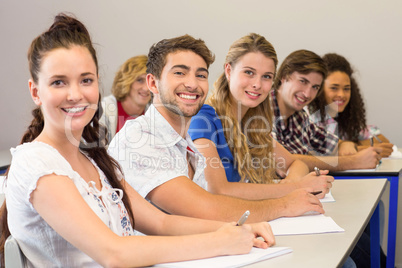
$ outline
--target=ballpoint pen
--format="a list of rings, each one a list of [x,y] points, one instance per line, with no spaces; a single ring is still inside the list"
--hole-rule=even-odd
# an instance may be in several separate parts
[[[314,167],[314,169],[316,173],[317,176],[320,176],[320,171],[318,167]]]
[[[377,137],[379,136],[375,135],[372,135],[374,136],[370,137],[370,145],[373,146],[374,144],[374,139],[372,138],[374,138],[379,142],[377,143],[382,143],[382,140]]]
[[[373,137],[380,143],[382,143],[382,141],[379,137],[378,139],[378,136],[374,134]]]
[[[236,225],[237,226],[242,226],[245,222],[250,214],[251,213],[247,210],[238,221]]]

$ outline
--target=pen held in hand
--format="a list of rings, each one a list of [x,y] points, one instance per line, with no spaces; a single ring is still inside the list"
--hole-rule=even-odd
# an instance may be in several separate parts
[[[314,169],[316,173],[317,177],[318,176],[322,175],[320,173],[320,169],[318,167],[314,167]]]
[[[382,140],[380,138],[379,139],[377,135],[373,135],[373,137],[379,142],[377,143],[382,143]]]
[[[237,226],[242,226],[245,222],[250,214],[251,213],[247,210],[238,221],[236,225]]]

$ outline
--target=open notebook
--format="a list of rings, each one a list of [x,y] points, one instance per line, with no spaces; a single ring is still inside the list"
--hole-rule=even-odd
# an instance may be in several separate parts
[[[199,268],[211,267],[218,268],[227,268],[240,267],[275,257],[291,252],[292,252],[292,249],[285,247],[271,247],[266,249],[254,248],[247,254],[238,255],[222,256],[210,258],[196,260],[177,262],[159,264],[152,267],[163,267],[180,268],[184,267]]]

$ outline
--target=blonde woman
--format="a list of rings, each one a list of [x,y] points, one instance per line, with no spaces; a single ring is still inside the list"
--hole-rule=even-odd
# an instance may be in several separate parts
[[[128,59],[120,68],[116,74],[112,87],[112,94],[103,99],[102,104],[103,113],[100,121],[108,128],[108,140],[110,141],[114,136],[123,126],[126,121],[130,119],[134,119],[143,114],[151,101],[151,93],[147,87],[146,82],[146,71],[147,55],[140,55]]]
[[[272,116],[269,99],[269,94],[276,71],[277,59],[275,49],[263,36],[253,33],[241,38],[232,44],[227,55],[224,67],[224,72],[215,83],[215,90],[197,115],[192,119],[189,131],[190,135],[200,152],[206,157],[207,163],[205,174],[209,191],[249,199],[279,198],[298,188],[308,187],[313,191],[322,192],[316,196],[322,199],[332,186],[333,177],[326,175],[329,171],[322,171],[320,176],[308,172],[308,168],[303,162],[294,159],[288,151],[274,141],[271,136]],[[277,174],[286,180],[281,180],[288,183],[272,184],[273,179],[278,178]]]

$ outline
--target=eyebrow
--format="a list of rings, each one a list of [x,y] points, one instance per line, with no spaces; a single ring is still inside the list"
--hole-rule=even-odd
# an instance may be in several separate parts
[[[87,73],[82,73],[81,76],[94,75],[96,74],[89,72],[85,72]]]
[[[250,69],[255,72],[256,72],[256,69],[252,67],[248,66],[245,66],[242,68],[246,69]],[[274,72],[268,72],[270,71],[263,73],[265,74],[274,74]]]
[[[55,79],[55,78],[57,79],[64,78],[68,77],[65,75],[54,75],[49,78],[51,79]],[[79,76],[83,77],[84,76],[91,75],[95,76],[93,75],[96,75],[90,72],[85,72],[87,73],[83,73]]]
[[[208,69],[201,67],[196,70],[198,71],[203,71],[209,74],[209,73]]]
[[[247,68],[252,70],[255,71],[256,71],[256,69],[252,67],[248,66],[245,66],[242,68],[246,69],[247,69]]]
[[[335,86],[339,86],[341,85],[337,83],[333,83],[331,85]],[[343,87],[352,87],[350,86],[352,85],[348,84]]]
[[[302,76],[299,77],[302,79],[303,79],[309,83],[311,83],[306,77]]]
[[[49,78],[50,79],[55,79],[66,78],[66,76],[64,75],[54,75]]]
[[[181,64],[177,65],[172,66],[171,70],[172,69],[179,68],[187,70],[190,70],[191,68],[189,66]],[[198,69],[197,67],[197,72],[202,71],[207,72],[209,75],[209,73],[208,69],[207,69],[203,67],[199,67]]]
[[[308,83],[312,85],[312,87],[320,87],[320,89],[322,84],[312,84],[310,80],[309,80],[305,77],[304,76],[300,76],[301,79],[303,79]]]

